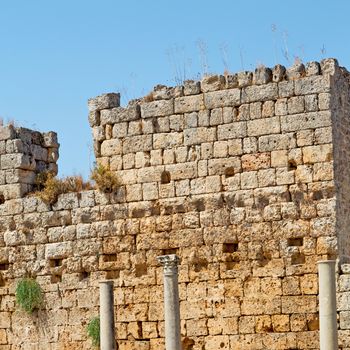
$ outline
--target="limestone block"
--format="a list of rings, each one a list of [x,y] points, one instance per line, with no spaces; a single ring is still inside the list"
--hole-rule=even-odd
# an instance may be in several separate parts
[[[288,80],[296,80],[302,78],[305,74],[305,66],[298,60],[296,60],[294,64],[291,67],[287,68],[287,70],[286,75]]]
[[[228,145],[227,141],[216,141],[218,142],[214,142],[213,153],[214,157],[216,158],[220,158],[227,157],[228,153]]]
[[[296,96],[288,99],[288,114],[296,114],[304,112],[305,106],[304,96]]]
[[[223,107],[223,123],[229,123],[233,122],[233,121],[236,116],[236,109],[231,107]]]
[[[325,74],[333,75],[336,73],[339,68],[339,64],[337,60],[338,59],[331,58],[327,58],[329,59],[322,59],[320,63],[322,74],[327,75]]]
[[[223,123],[223,113],[222,108],[214,108],[216,109],[212,109],[210,113],[209,125],[212,126],[218,125]]]
[[[254,153],[258,151],[258,145],[257,138],[255,137],[248,137],[243,139],[243,151],[244,155],[245,153],[249,154],[250,153]]]
[[[88,115],[88,119],[90,127],[98,126],[100,123],[100,115],[99,111],[90,111]]]
[[[204,109],[204,101],[203,94],[199,94],[199,95],[186,96],[177,98],[175,100],[175,104],[174,108],[176,114],[181,113],[188,113],[201,110]]]
[[[195,95],[200,93],[201,91],[201,85],[199,81],[190,80],[186,80],[184,83],[184,95],[186,96],[191,95]]]
[[[294,133],[283,133],[285,134],[280,134],[268,135],[259,137],[258,142],[259,151],[262,152],[280,150],[285,150],[293,148],[297,147],[296,146],[296,142]]]
[[[122,145],[123,153],[133,153],[143,151],[150,151],[152,148],[152,135],[138,135],[140,136],[135,136],[125,137]]]
[[[315,130],[315,139],[314,143],[317,144],[331,143],[332,141],[332,128],[330,127],[327,127],[323,128],[319,128]]]
[[[219,90],[224,88],[225,86],[225,77],[221,75],[206,75],[208,76],[204,76],[201,81],[201,88],[202,92],[209,92]]]
[[[295,171],[295,181],[298,183],[308,183],[313,181],[313,167],[309,165],[298,165],[296,170]]]
[[[104,127],[100,126],[96,126],[92,128],[92,135],[94,140],[96,141],[100,141],[100,142],[106,139],[105,131]]]
[[[279,117],[273,117],[269,119],[267,123],[265,119],[260,119],[248,121],[247,124],[248,135],[253,136],[259,136],[263,135],[280,133],[281,128],[280,121]]]
[[[109,139],[111,140],[106,140],[102,142],[101,147],[101,155],[104,156],[110,156],[117,155],[122,153],[122,143],[120,140],[116,139]]]
[[[304,295],[317,295],[318,293],[318,275],[316,274],[306,274],[302,276],[300,276],[300,283],[301,293]]]
[[[153,200],[158,199],[159,195],[158,194],[158,186],[157,182],[153,182],[151,183],[143,183],[142,187],[143,199],[146,200]]]
[[[197,175],[197,167],[195,162],[185,162],[187,163],[175,164],[165,165],[165,170],[170,172],[172,180],[176,180],[189,179],[195,178]]]
[[[241,174],[241,188],[244,189],[249,189],[258,187],[257,171],[248,171]]]
[[[174,102],[173,98],[168,100],[159,100],[141,104],[141,117],[143,118],[147,118],[165,116],[170,115],[174,113]]]
[[[255,317],[253,316],[243,316],[239,317],[239,334],[255,333]]]
[[[9,154],[1,155],[1,169],[16,169],[34,170],[35,168],[36,163],[34,158],[28,155],[19,153],[12,153],[14,154]]]
[[[305,111],[308,112],[318,111],[318,99],[317,94],[311,94],[305,96]]]
[[[310,76],[319,75],[321,70],[320,68],[320,64],[318,62],[312,61],[310,62],[308,62],[305,67],[306,75],[306,76]]]
[[[329,76],[309,76],[311,77],[306,77],[302,79],[298,80],[295,81],[295,94],[298,95],[303,95],[319,93],[326,93],[330,91],[330,87],[331,81]]]
[[[282,132],[288,132],[301,130],[306,129],[313,129],[318,128],[327,127],[331,125],[331,116],[329,111],[321,111],[317,112],[313,112],[293,115],[291,116],[281,116],[281,128]]]
[[[287,105],[287,98],[281,98],[277,100],[275,104],[275,115],[277,116],[282,115],[286,115],[288,114]]]
[[[282,81],[285,77],[286,69],[285,67],[279,64],[278,64],[274,66],[272,70],[272,81],[274,82],[278,82]]]
[[[29,170],[17,169],[11,169],[5,171],[5,180],[7,184],[23,183],[26,184],[34,184],[36,176],[35,172]],[[4,184],[2,183],[1,182],[1,175],[0,177],[0,184]]]
[[[205,319],[201,319],[197,320],[187,320],[186,323],[187,336],[191,337],[196,336],[203,336],[208,335],[207,320]]]
[[[260,85],[270,83],[272,80],[272,70],[269,68],[263,66],[259,66],[261,67],[256,68],[254,72],[253,79],[253,83],[257,85]]]
[[[290,330],[290,324],[289,315],[273,315],[271,316],[272,328],[274,332],[289,332]]]
[[[227,141],[228,149],[228,154],[231,156],[241,155],[243,151],[242,148],[242,143],[241,139],[232,139]]]
[[[243,71],[237,73],[238,86],[241,87],[245,87],[251,85],[253,80],[253,73],[249,71]]]
[[[135,167],[135,157],[134,153],[129,153],[122,156],[122,167],[124,170],[131,169]]]
[[[205,142],[215,141],[216,139],[216,127],[207,128],[205,127],[199,127],[197,128],[193,128],[184,130],[184,144],[187,145],[192,145],[199,144]]]
[[[208,164],[208,171],[209,175],[223,175],[227,174],[232,176],[237,173],[241,172],[241,162],[239,158],[240,157],[227,157],[229,158],[221,159],[209,159]]]
[[[262,112],[261,114],[262,108],[262,103],[260,102],[257,102],[249,104],[249,114],[251,119],[260,119],[262,116]]]
[[[332,151],[332,145],[328,144],[322,144],[324,145],[311,146],[307,146],[302,148],[303,156],[303,162],[306,164],[311,164],[319,162],[327,162],[331,160],[333,156]]]
[[[247,136],[247,126],[246,122],[242,121],[243,122],[234,122],[229,124],[219,125],[217,129],[218,140],[225,140],[230,139],[241,138]]]
[[[295,181],[295,171],[293,170],[289,170],[288,167],[280,167],[276,169],[276,184],[279,185],[293,184]]]
[[[24,197],[30,190],[31,189],[29,185],[22,183],[17,183],[15,184],[11,184],[1,185],[0,189],[0,193],[4,196],[5,200],[11,199]]]
[[[72,243],[70,242],[61,242],[57,243],[51,243],[46,245],[45,250],[45,258],[48,259],[61,259],[66,258],[72,255],[73,250]]]
[[[277,184],[276,183],[275,169],[262,169],[258,171],[258,181],[259,187],[273,186]]]
[[[230,89],[237,88],[238,86],[238,75],[236,74],[225,74],[225,85],[226,89]]]
[[[262,117],[264,118],[273,117],[275,114],[275,102],[273,101],[265,101],[262,106]]]
[[[210,111],[208,110],[201,110],[199,111],[198,112],[198,126],[202,127],[205,126],[209,126],[209,121]]]
[[[115,107],[119,107],[120,103],[120,94],[118,93],[107,93],[88,100],[88,107],[90,112],[99,111],[103,109],[113,108]]]
[[[313,166],[313,181],[324,181],[331,180],[334,178],[333,167],[333,162],[331,161],[332,162],[319,163],[315,163]]]
[[[153,91],[152,94],[154,100],[165,100],[170,99],[174,97],[182,96],[183,94],[183,88],[182,86],[172,87],[168,87],[160,84],[155,86]]]
[[[241,158],[242,166],[242,170],[245,171],[251,171],[261,169],[265,169],[270,167],[270,153],[258,153],[254,154],[250,154],[244,155]]]
[[[318,96],[319,101],[319,105],[318,105],[320,110],[326,110],[330,109],[331,105],[331,94],[329,93],[320,93]]]
[[[286,98],[294,96],[295,92],[294,85],[294,81],[283,81],[279,83],[278,82],[279,96],[281,98]]]
[[[136,120],[138,121],[130,121],[128,124],[128,130],[127,132],[129,136],[140,135],[142,132],[142,121],[140,120]]]
[[[162,172],[164,171],[165,167],[163,166],[151,166],[153,167],[148,167],[142,168],[137,171],[137,182],[140,183],[148,182],[152,182],[156,180],[160,181]],[[169,165],[170,167],[173,165]]]
[[[9,126],[0,126],[0,141],[12,139],[16,138],[16,132],[15,128],[11,125],[7,125]]]
[[[262,85],[254,85],[246,87],[242,90],[242,103],[249,103],[259,101],[276,100],[278,97],[278,85],[275,83],[268,83],[270,84]]]
[[[277,296],[269,296],[267,297],[262,294],[262,295],[254,297],[245,297],[242,299],[241,310],[241,315],[266,315],[279,314],[281,311],[281,298]]]
[[[244,121],[249,120],[251,119],[250,114],[250,105],[248,104],[243,104],[239,106],[238,111],[237,120]]]
[[[217,349],[230,350],[230,343],[229,336],[225,335],[218,335],[216,336],[207,336],[205,339],[205,345],[203,349],[206,350]]]
[[[317,300],[315,295],[301,295],[297,296],[282,296],[282,312],[283,314],[310,313],[315,313],[318,311],[317,308]]]
[[[155,149],[159,149],[159,148],[163,149],[172,148],[183,145],[183,133],[181,132],[173,132],[171,133],[158,133],[153,135],[153,146]]]
[[[241,90],[239,89],[229,89],[227,90],[223,90],[211,92],[208,92],[204,94],[204,103],[207,109],[220,108],[224,107],[237,106],[241,103]]]

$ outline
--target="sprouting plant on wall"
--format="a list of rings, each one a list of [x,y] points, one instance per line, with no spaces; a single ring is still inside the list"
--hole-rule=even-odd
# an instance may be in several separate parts
[[[37,196],[47,204],[52,204],[56,202],[59,195],[63,193],[74,192],[79,192],[83,190],[87,190],[92,188],[92,184],[83,180],[82,176],[78,175],[74,176],[69,176],[61,179],[56,177],[52,172],[42,172],[37,175],[36,180],[36,186],[37,190],[34,194]]]
[[[97,187],[101,192],[108,193],[116,193],[121,184],[121,183],[116,174],[107,167],[106,167],[102,165],[96,165],[91,174],[91,179],[95,181]]]
[[[23,278],[18,281],[16,288],[15,294],[16,298],[16,303],[25,311],[30,314],[36,309],[41,307],[43,300],[43,295],[42,290],[38,282],[32,278]]]
[[[87,333],[90,338],[91,338],[92,342],[93,345],[97,347],[100,343],[100,321],[99,317],[95,317],[91,319],[87,327]]]

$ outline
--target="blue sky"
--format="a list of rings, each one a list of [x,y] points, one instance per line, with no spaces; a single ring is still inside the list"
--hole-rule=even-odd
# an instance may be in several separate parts
[[[52,130],[58,132],[60,147],[59,171],[61,175],[82,174],[88,178],[94,158],[91,149],[91,135],[87,120],[87,99],[105,92],[119,91],[122,95],[122,102],[147,94],[156,84],[175,85],[178,80],[195,78],[206,72],[221,73],[226,69],[230,71],[252,70],[259,64],[270,66],[279,63],[289,66],[297,56],[305,62],[330,57],[337,57],[341,65],[350,68],[350,47],[347,43],[350,36],[349,18],[350,0],[289,1],[275,0],[216,0],[139,1],[95,0],[64,0],[56,1],[40,0],[0,1],[0,115],[5,121],[14,120],[17,124],[42,131]]]

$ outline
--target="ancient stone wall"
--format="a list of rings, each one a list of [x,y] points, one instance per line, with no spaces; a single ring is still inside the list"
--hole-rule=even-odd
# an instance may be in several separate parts
[[[164,322],[162,298],[162,270],[157,261],[156,256],[175,253],[182,259],[179,268],[181,327],[184,350],[251,349],[318,349],[318,308],[317,261],[323,259],[340,259],[345,263],[349,256],[347,204],[349,173],[344,160],[348,159],[348,72],[338,67],[336,60],[325,60],[320,63],[296,64],[287,70],[279,65],[273,69],[259,68],[254,72],[242,72],[234,75],[205,77],[201,82],[188,81],[182,87],[170,88],[159,86],[145,98],[133,101],[126,107],[120,107],[118,94],[103,95],[89,101],[89,119],[93,132],[95,154],[98,162],[116,172],[121,184],[116,194],[104,194],[94,190],[77,193],[62,194],[54,205],[46,205],[34,196],[6,200],[0,207],[0,274],[0,350],[30,349],[92,349],[91,341],[87,339],[86,326],[90,319],[98,314],[98,280],[111,279],[115,281],[115,309],[118,345],[120,350],[152,350],[164,348]],[[16,307],[14,296],[16,281],[26,275],[35,276],[45,292],[45,307],[30,317]],[[341,347],[349,350],[350,270],[344,263],[338,274],[338,303]]]

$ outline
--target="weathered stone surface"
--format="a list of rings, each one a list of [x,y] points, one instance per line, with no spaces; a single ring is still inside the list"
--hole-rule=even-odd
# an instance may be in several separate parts
[[[120,94],[118,93],[107,93],[109,94],[104,94],[88,100],[88,104],[89,110],[90,112],[99,111],[103,109],[107,109],[117,107],[119,107],[120,103]]]
[[[127,108],[122,107],[118,107],[110,109],[105,109],[101,110],[100,115],[100,125],[113,124],[129,121],[136,120],[140,118],[140,108],[139,104],[134,106],[126,107]]]
[[[148,118],[162,116],[170,115],[174,113],[174,101],[175,100],[172,99],[168,100],[162,100],[145,103],[141,104],[141,117],[144,118]]]

